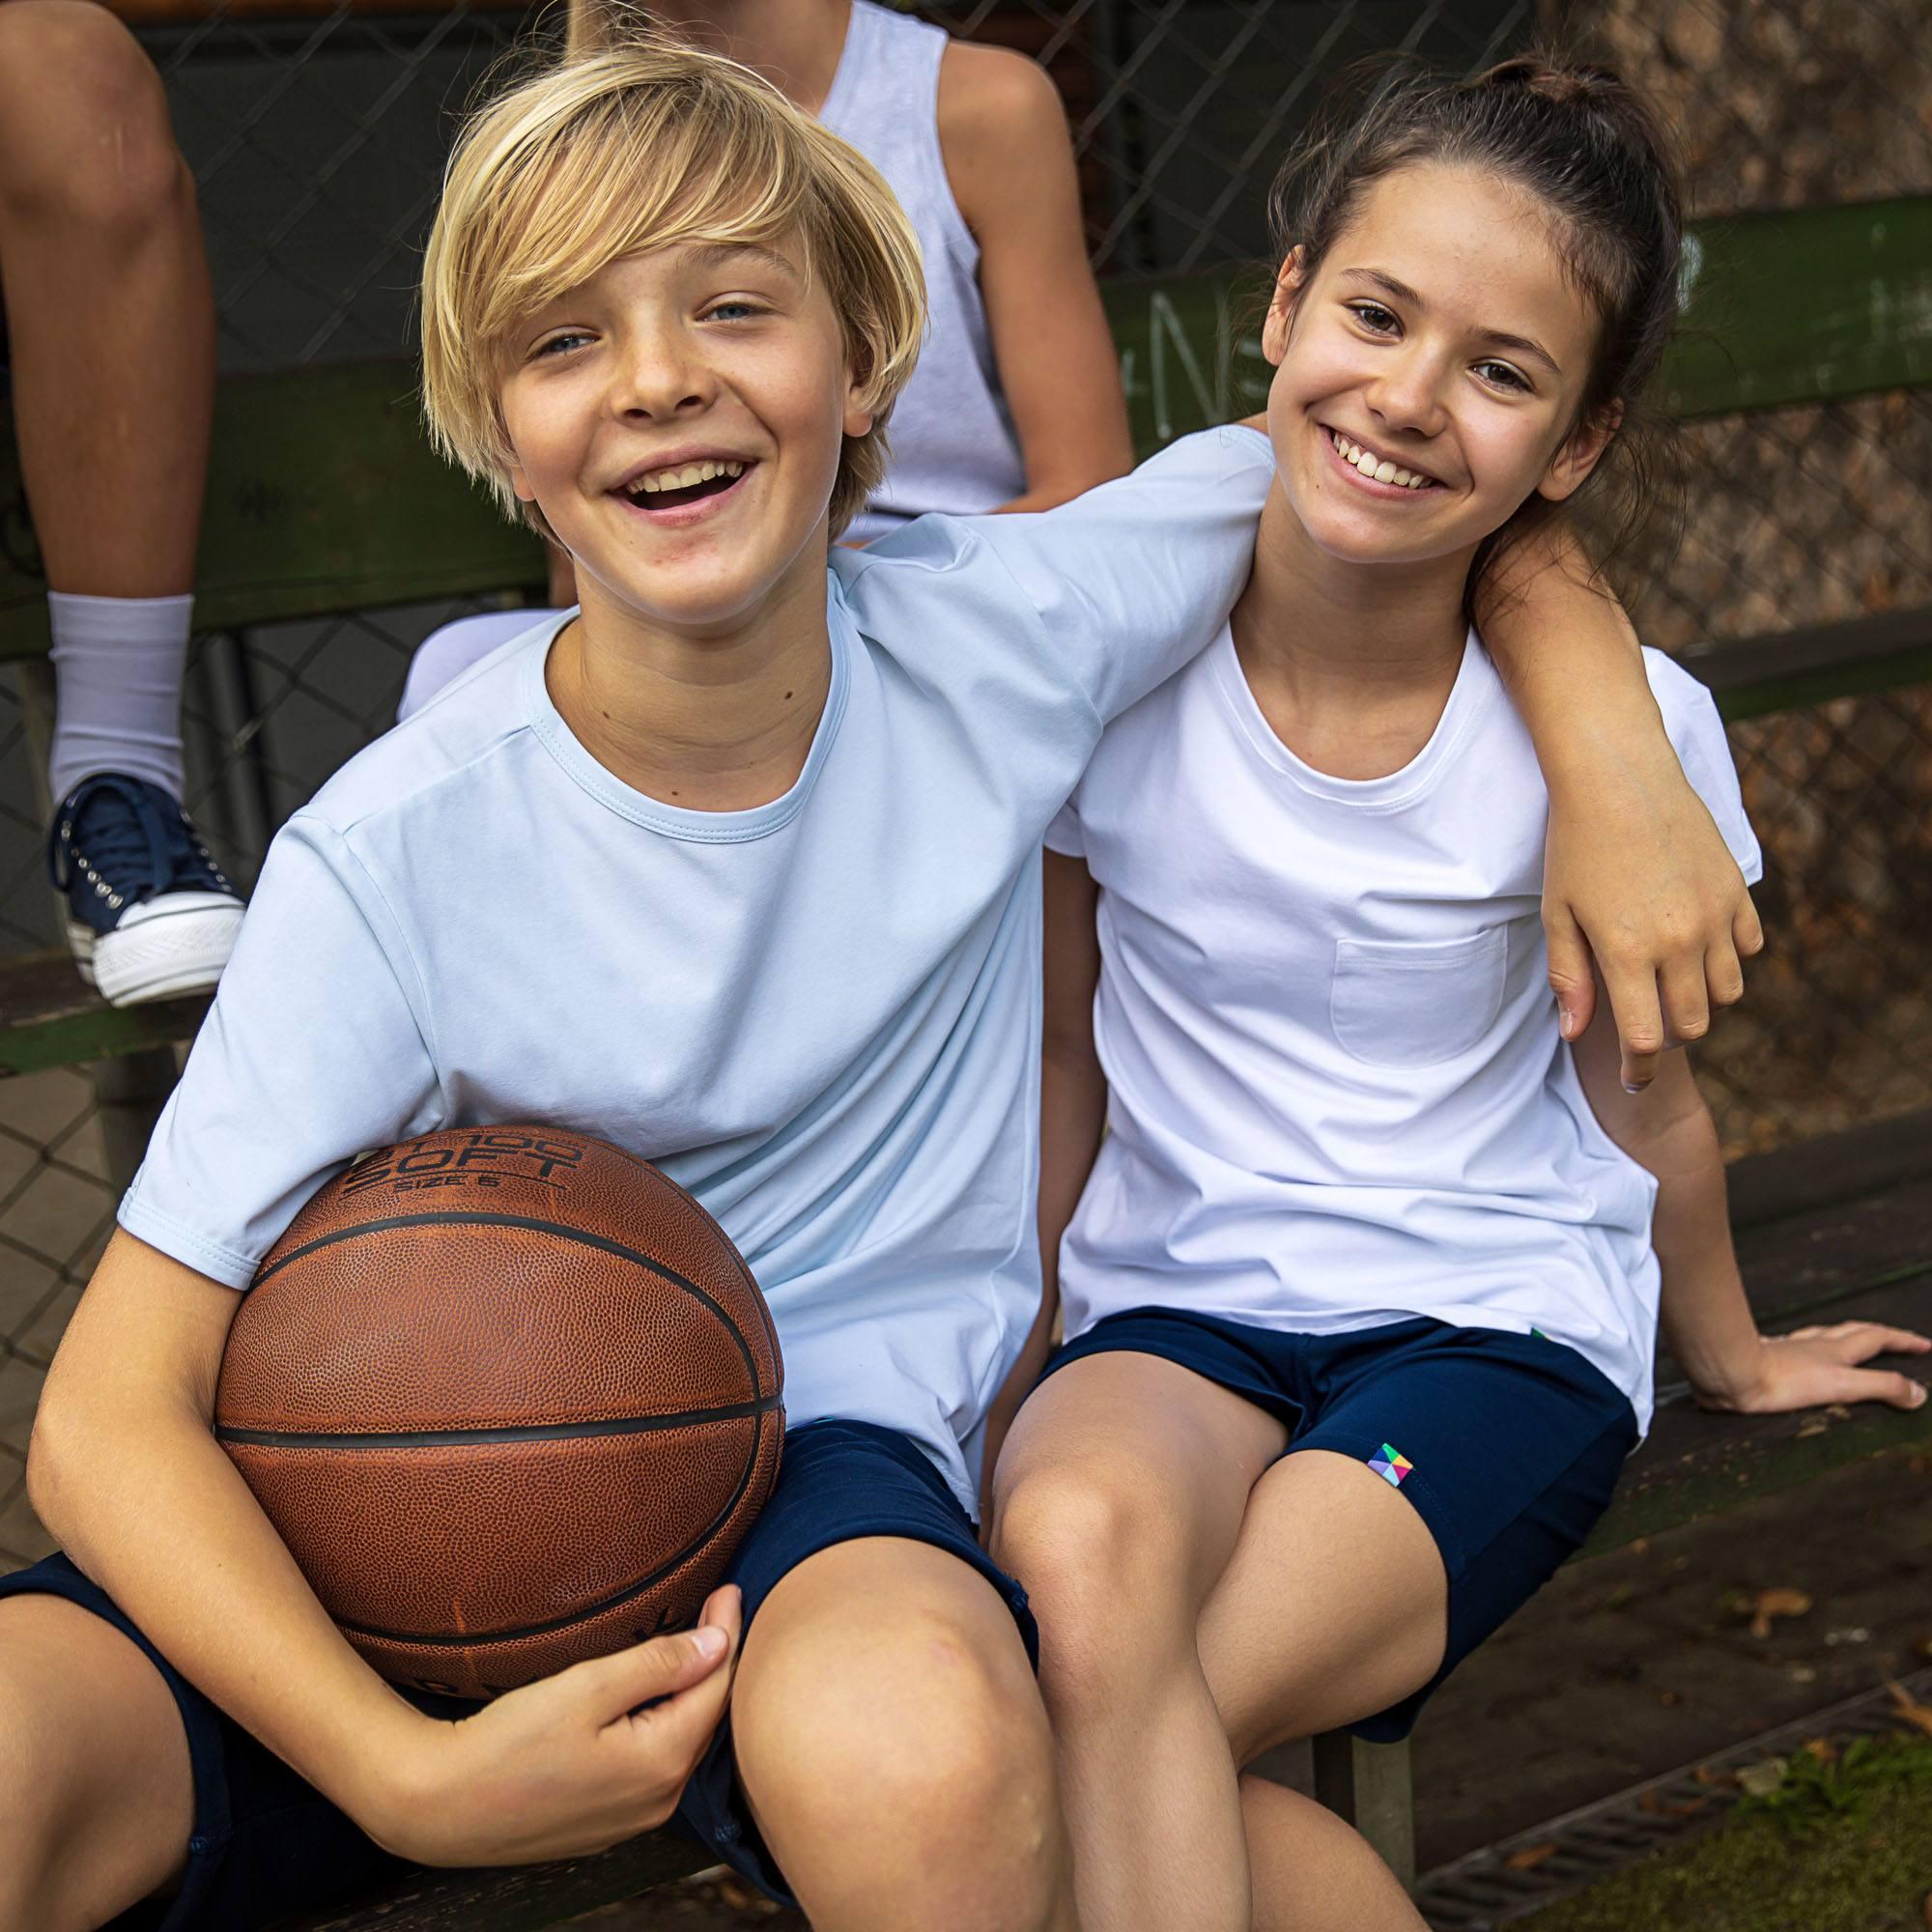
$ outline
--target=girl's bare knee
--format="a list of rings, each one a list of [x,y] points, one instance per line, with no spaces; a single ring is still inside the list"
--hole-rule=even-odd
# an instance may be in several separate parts
[[[1164,1660],[1191,1654],[1195,1617],[1186,1523],[1151,1472],[1128,1466],[1068,1463],[1023,1473],[1004,1499],[994,1533],[994,1558],[1026,1587],[1042,1627],[1042,1679],[1052,1697],[1067,1694],[1112,1695],[1122,1678],[1140,1682]]]

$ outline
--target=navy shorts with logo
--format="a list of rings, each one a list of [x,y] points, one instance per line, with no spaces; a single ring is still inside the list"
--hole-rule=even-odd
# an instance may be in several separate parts
[[[1456,1665],[1524,1604],[1582,1543],[1606,1506],[1638,1431],[1630,1400],[1577,1350],[1539,1334],[1458,1327],[1423,1317],[1336,1335],[1280,1333],[1227,1320],[1151,1306],[1109,1316],[1054,1353],[1047,1376],[1090,1355],[1124,1350],[1161,1356],[1246,1398],[1281,1419],[1290,1431],[1286,1455],[1318,1448],[1361,1461],[1412,1503],[1436,1542],[1448,1578],[1448,1643],[1436,1676],[1410,1697],[1350,1727],[1369,1742],[1393,1742],[1407,1735],[1428,1697]]]
[[[173,1899],[151,1901],[114,1921],[118,1932],[240,1932],[327,1905],[412,1869],[376,1845],[352,1820],[179,1676],[110,1599],[62,1555],[0,1578],[0,1597],[32,1591],[59,1595],[102,1617],[141,1647],[161,1673],[181,1709],[192,1768],[195,1812],[185,1879]],[[778,1484],[726,1571],[743,1592],[746,1626],[781,1577],[823,1548],[864,1537],[894,1535],[949,1550],[987,1578],[1011,1610],[1031,1659],[1037,1662],[1037,1634],[1022,1589],[980,1551],[974,1526],[936,1466],[908,1437],[873,1425],[831,1419],[807,1425],[787,1435]],[[781,1877],[757,1834],[735,1774],[726,1720],[687,1785],[672,1824],[771,1895],[791,1902]],[[416,1691],[405,1691],[418,1707],[439,1718],[461,1719],[476,1705]]]

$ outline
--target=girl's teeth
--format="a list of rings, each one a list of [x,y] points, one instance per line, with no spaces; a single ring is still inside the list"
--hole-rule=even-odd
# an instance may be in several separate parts
[[[1378,481],[1409,489],[1427,488],[1429,479],[1417,472],[1411,472],[1389,460],[1379,458],[1338,433],[1330,431],[1331,440],[1344,459],[1365,475]]]

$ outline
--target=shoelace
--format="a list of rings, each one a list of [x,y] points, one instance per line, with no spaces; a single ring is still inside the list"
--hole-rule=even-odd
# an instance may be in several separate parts
[[[156,805],[157,793],[135,781],[108,773],[86,780],[67,801],[57,818],[48,845],[49,873],[56,889],[65,893],[73,877],[70,855],[74,846],[83,850],[97,873],[132,904],[178,886],[212,891],[227,890],[226,883],[197,846],[178,807],[168,800],[164,810]],[[94,810],[96,801],[108,796],[120,802],[127,810]]]

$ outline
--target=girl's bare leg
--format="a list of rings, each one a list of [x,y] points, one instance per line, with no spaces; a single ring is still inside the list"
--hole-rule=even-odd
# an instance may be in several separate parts
[[[1391,1872],[1354,1830],[1315,1801],[1251,1774],[1239,1780],[1254,1892],[1253,1932],[1426,1932],[1425,1923]]]
[[[1439,1666],[1446,1638],[1447,1581],[1435,1542],[1412,1505],[1361,1463],[1330,1452],[1310,1449],[1282,1459],[1255,1485],[1232,1556],[1203,1608],[1197,1631],[1201,1659],[1236,1762],[1244,1766],[1276,1744],[1338,1727],[1387,1708],[1425,1685]],[[1423,1923],[1384,1864],[1354,1831],[1317,1804],[1251,1777],[1242,1780],[1257,1932],[1410,1932]]]
[[[1056,1737],[1082,1926],[1088,1931],[1245,1932],[1250,1922],[1246,1850],[1235,1763],[1196,1644],[1196,1624],[1238,1536],[1250,1487],[1284,1444],[1285,1426],[1250,1403],[1159,1357],[1122,1352],[1085,1357],[1050,1377],[1027,1402],[1003,1451],[996,1478],[991,1549],[996,1559],[1027,1587],[1043,1634],[1040,1683]]]

